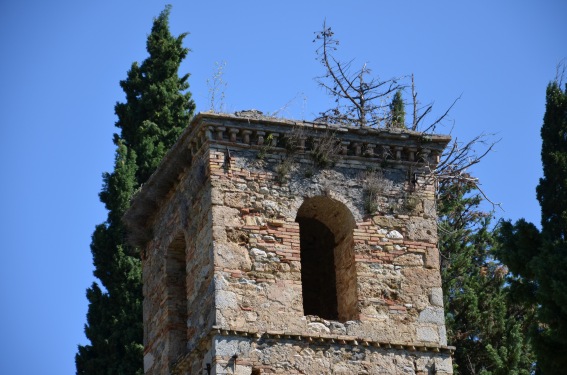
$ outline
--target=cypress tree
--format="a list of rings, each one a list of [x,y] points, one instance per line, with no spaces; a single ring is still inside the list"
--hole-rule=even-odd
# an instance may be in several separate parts
[[[120,130],[120,134],[114,134],[114,142],[117,148],[113,173],[103,173],[103,187],[99,196],[108,211],[107,220],[96,227],[92,237],[91,248],[95,268],[94,275],[99,279],[87,291],[89,306],[85,331],[91,345],[80,346],[75,358],[77,374],[109,375],[114,374],[143,374],[143,342],[141,262],[126,240],[126,232],[121,220],[135,191],[149,178],[167,151],[190,121],[195,107],[188,89],[188,73],[180,78],[177,73],[181,62],[189,51],[181,45],[186,33],[173,37],[169,30],[169,20],[170,6],[167,6],[154,21],[147,43],[148,58],[140,65],[133,63],[125,80],[119,82],[126,95],[126,101],[115,105],[115,112],[118,118],[116,125]]]
[[[534,359],[524,333],[530,317],[530,310],[514,303],[509,297],[509,290],[505,282],[506,268],[493,259],[492,252],[495,237],[490,224],[491,214],[479,209],[483,199],[472,183],[449,181],[440,182],[439,201],[439,244],[441,255],[442,284],[444,291],[447,334],[449,343],[457,347],[453,361],[456,374],[509,375],[529,375]]]
[[[390,104],[390,112],[391,122],[390,127],[395,128],[406,128],[405,121],[405,106],[403,102],[401,90],[397,90]]]
[[[500,243],[499,256],[509,267],[515,276],[510,281],[518,300],[537,309],[537,320],[531,331],[537,356],[537,374],[565,374],[567,367],[567,87],[561,88],[559,82],[555,81],[548,85],[546,93],[546,109],[541,130],[543,175],[537,187],[537,198],[541,207],[541,232],[532,224],[522,219],[515,223],[505,222],[501,226],[499,239]]]

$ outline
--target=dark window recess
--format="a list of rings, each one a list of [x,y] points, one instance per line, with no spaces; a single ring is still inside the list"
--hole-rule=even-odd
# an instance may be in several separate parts
[[[172,242],[167,250],[166,259],[166,304],[168,324],[168,337],[174,356],[184,354],[187,341],[187,321],[188,317],[187,294],[186,250],[186,245],[183,235],[178,235]]]
[[[334,259],[334,249],[335,239],[333,234],[326,226],[316,219],[306,218],[299,218],[300,230],[301,264],[302,290],[304,303],[304,315],[316,315],[325,319],[338,320],[338,311],[335,268]]]

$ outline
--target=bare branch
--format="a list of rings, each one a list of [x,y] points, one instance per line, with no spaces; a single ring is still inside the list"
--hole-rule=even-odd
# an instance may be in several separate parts
[[[434,122],[425,129],[424,128],[423,132],[426,133],[430,131],[434,132],[436,127],[439,123],[446,118],[451,110],[457,102],[459,100],[460,100],[462,95],[459,95],[441,116],[437,118]],[[430,109],[432,106],[431,104]]]
[[[438,186],[445,183],[471,185],[475,189],[495,208],[501,205],[494,202],[489,198],[481,187],[477,178],[472,177],[469,171],[471,167],[477,164],[492,151],[494,147],[499,141],[491,141],[492,135],[480,134],[464,144],[455,139],[443,154],[441,160],[434,169],[430,171],[430,177],[437,181]],[[478,155],[476,151],[479,145],[484,145],[484,151]]]
[[[426,107],[426,108],[418,118],[414,121],[415,127],[417,129],[423,118],[432,111],[433,105],[431,104]]]
[[[417,97],[417,93],[415,87],[414,75],[412,72],[411,79],[412,96],[413,110],[413,119],[412,130],[416,131],[417,129],[418,124],[417,117],[418,110],[417,109],[418,104]]]
[[[336,107],[322,112],[318,120],[340,125],[365,127],[392,126],[392,117],[390,103],[385,102],[392,94],[408,87],[407,76],[383,80],[373,77],[367,64],[363,64],[358,70],[353,68],[353,60],[343,63],[332,54],[337,50],[338,42],[330,28],[323,22],[323,29],[318,33],[314,41],[321,43],[316,50],[319,60],[325,68],[325,75],[317,78],[317,82],[335,99]],[[456,139],[444,152],[439,163],[429,169],[427,178],[432,178],[437,185],[446,182],[464,184],[475,188],[494,206],[498,205],[490,200],[479,186],[478,180],[470,176],[469,169],[478,163],[492,150],[496,142],[488,142],[488,136],[482,134],[463,144]],[[461,96],[455,99],[447,109],[430,123],[424,126],[425,120],[433,111],[433,103],[420,107],[414,74],[411,74],[411,94],[413,109],[413,117],[410,130],[432,133],[445,120]],[[485,145],[484,150],[480,155],[474,151],[479,144]],[[564,74],[565,68],[559,76]]]
[[[344,73],[340,78],[336,75],[335,70],[331,65],[329,61],[329,57],[328,50],[329,46],[336,45],[339,43],[332,38],[333,34],[331,28],[327,28],[325,20],[323,25],[323,29],[318,36],[320,35],[323,40],[322,48],[323,52],[321,58],[326,68],[327,72],[332,78],[333,82],[340,88],[340,92],[355,105],[357,104],[355,100],[350,97],[349,92],[344,86],[344,82],[345,78]],[[340,65],[339,66],[339,72],[341,72]],[[336,60],[333,60],[336,64]]]
[[[347,121],[360,127],[373,126],[378,126],[386,116],[379,114],[386,111],[389,106],[376,102],[380,99],[386,97],[396,91],[405,87],[401,82],[401,78],[394,78],[386,80],[375,79],[370,76],[371,71],[367,64],[353,72],[351,71],[353,60],[344,63],[334,57],[333,52],[337,50],[338,41],[334,39],[334,34],[324,21],[322,31],[318,32],[314,42],[318,41],[322,44],[316,49],[319,60],[325,68],[325,75],[316,78],[319,85],[335,98],[336,108],[322,112],[320,118],[333,123],[343,123]],[[346,100],[346,104],[341,103],[341,99]]]
[[[272,112],[267,113],[266,116],[271,117],[275,117],[282,116],[282,113],[288,110],[289,108],[298,98],[301,94],[303,100],[305,100],[305,96],[303,92],[299,92],[301,93],[298,93],[291,99],[288,102],[278,109]]]

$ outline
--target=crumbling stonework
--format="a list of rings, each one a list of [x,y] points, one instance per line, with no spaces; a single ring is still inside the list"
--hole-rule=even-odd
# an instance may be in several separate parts
[[[269,374],[452,374],[450,354],[445,332],[437,239],[434,188],[429,173],[450,138],[397,130],[339,128],[317,123],[298,122],[243,115],[199,114],[137,196],[125,217],[133,242],[141,248],[143,258],[145,350],[144,366],[146,374]]]

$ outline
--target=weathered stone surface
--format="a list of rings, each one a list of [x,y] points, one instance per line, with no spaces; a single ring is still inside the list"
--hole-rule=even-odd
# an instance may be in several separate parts
[[[249,200],[249,195],[245,193],[241,192],[226,192],[224,196],[224,204],[228,207],[241,209],[240,208],[248,207],[249,205],[248,198]]]
[[[242,356],[248,356],[251,348],[251,341],[241,338],[236,338],[226,339],[222,338],[216,341],[215,351],[214,355],[231,357],[235,354]]]
[[[248,249],[244,246],[239,245],[231,242],[226,242],[224,243],[220,243],[216,248],[216,265],[220,267],[232,269],[236,270],[249,271],[251,270],[251,261],[248,253]]]
[[[417,339],[420,341],[426,342],[430,342],[434,343],[439,341],[439,337],[438,330],[434,327],[429,326],[425,326],[423,327],[418,327],[417,330]]]
[[[309,323],[308,325],[308,329],[313,332],[318,333],[325,333],[329,334],[330,333],[330,329],[325,326],[324,324],[316,322],[312,323]]]
[[[393,230],[389,232],[388,233],[386,236],[387,238],[392,239],[403,239],[403,236],[398,231],[394,230]]]
[[[337,132],[347,151],[332,168],[317,168],[310,156],[313,145],[323,134],[317,127],[270,120],[267,124],[209,114],[195,121],[177,147],[192,150],[189,164],[175,178],[167,177],[173,184],[161,198],[150,194],[146,198],[156,210],[149,217],[139,214],[141,227],[153,236],[143,247],[145,371],[149,375],[171,373],[185,374],[202,373],[208,362],[214,373],[252,374],[252,369],[265,373],[298,374],[416,374],[451,373],[450,356],[446,343],[435,217],[434,186],[424,179],[411,194],[407,191],[409,170],[422,175],[428,170],[405,158],[406,147],[419,148],[422,140],[412,134],[391,134],[385,138],[370,128],[365,135],[345,128]],[[290,155],[277,142],[296,131],[297,125],[310,134],[305,151]],[[368,171],[378,169],[382,180],[376,198],[377,211],[371,214],[365,201],[369,190]],[[390,144],[401,152],[401,160],[382,160],[382,146]],[[141,193],[160,184],[159,178],[172,170],[162,165]],[[171,257],[186,262],[186,268],[171,267]],[[289,158],[292,165],[283,177],[281,163]],[[372,140],[375,157],[363,152]],[[309,253],[322,249],[309,264]],[[440,152],[444,141],[430,146]],[[312,292],[315,280],[324,280]],[[334,305],[335,312],[320,307]]]
[[[437,223],[434,217],[428,219],[417,217],[413,217],[407,224],[407,235],[408,239],[416,241],[425,241],[434,243],[437,237]]]
[[[425,263],[425,267],[431,269],[438,270],[440,269],[439,250],[435,247],[429,247],[426,252]]]
[[[370,346],[358,347],[349,345],[309,344],[284,339],[278,340],[252,341],[248,347],[235,337],[217,337],[213,341],[213,346],[221,348],[215,352],[217,363],[214,369],[217,373],[251,374],[253,369],[270,369],[271,373],[292,374],[394,374],[452,374],[450,355],[441,353],[430,353],[410,352],[402,350],[374,348]]]
[[[432,306],[441,307],[443,307],[443,293],[442,288],[438,287],[433,287],[435,288],[431,288],[430,295],[429,299]]]
[[[439,337],[440,337],[439,341],[441,345],[447,345],[447,336],[446,329],[445,325],[441,325],[438,327],[439,331]]]
[[[257,248],[252,248],[250,251],[251,256],[253,256],[256,261],[268,261],[268,257],[266,252]]]
[[[144,368],[149,369],[150,367],[151,369],[154,364],[154,356],[150,353],[148,353],[144,355]]]
[[[438,270],[434,269],[417,268],[413,267],[415,268],[402,269],[401,273],[405,277],[408,284],[420,285],[424,287],[440,287],[441,283],[440,275]]]
[[[394,258],[393,264],[397,265],[402,266],[413,266],[415,267],[424,265],[423,255],[421,254],[406,254],[399,256]]]
[[[395,218],[396,217],[390,216],[373,216],[372,221],[380,228],[390,229],[394,229],[398,230],[404,227],[403,221]]]
[[[220,310],[232,308],[232,309],[236,309],[238,306],[237,298],[235,293],[230,291],[222,290],[218,290],[215,294],[215,307]]]
[[[437,374],[451,374],[453,373],[452,364],[451,358],[446,356],[445,357],[441,356],[434,358],[435,368]]]
[[[444,325],[444,312],[442,308],[428,307],[420,312],[418,321],[422,323],[433,323],[439,325]]]

